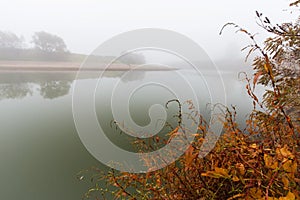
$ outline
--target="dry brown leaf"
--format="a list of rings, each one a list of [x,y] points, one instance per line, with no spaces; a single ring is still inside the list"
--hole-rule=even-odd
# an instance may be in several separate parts
[[[198,154],[194,152],[195,149],[191,144],[186,151],[185,154],[185,170],[187,170],[191,165],[193,161],[198,155]]]
[[[245,174],[245,166],[241,163],[237,163],[236,166],[237,169],[240,174],[243,175]]]

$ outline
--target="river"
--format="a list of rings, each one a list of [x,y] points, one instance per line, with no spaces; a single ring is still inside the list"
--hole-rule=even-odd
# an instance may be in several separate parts
[[[0,168],[0,199],[46,200],[61,199],[80,199],[92,184],[88,179],[79,181],[76,175],[82,170],[97,166],[104,170],[108,169],[91,155],[82,143],[78,135],[73,118],[72,107],[72,92],[74,88],[76,74],[72,72],[8,72],[0,72],[0,121],[1,125],[0,134],[0,157],[1,161]],[[125,140],[126,136],[120,136],[119,130],[111,126],[112,114],[109,104],[114,84],[120,81],[124,84],[140,84],[144,79],[154,77],[164,77],[164,79],[172,79],[168,71],[139,71],[122,78],[123,71],[106,72],[101,79],[103,86],[101,91],[96,92],[100,103],[96,103],[97,116],[108,137],[116,144],[126,149],[129,143]],[[163,105],[169,100],[175,98],[174,94],[156,86],[151,86],[137,90],[133,95],[133,99],[130,103],[131,116],[138,124],[144,125],[150,122],[147,112],[152,103],[157,103]],[[237,105],[242,120],[251,109],[251,103],[244,88],[245,83],[238,80],[237,72],[223,72],[222,75],[226,89],[227,105]],[[202,103],[199,107],[204,108],[209,99],[209,91],[203,89],[205,85],[201,80],[197,83],[194,73],[184,72],[185,76],[191,80],[195,80],[194,85],[198,97]],[[98,78],[93,72],[87,72],[78,82],[89,85]],[[177,121],[171,118],[177,111],[177,107],[173,105],[168,112],[168,118],[173,124]],[[203,75],[210,80],[210,85],[219,78],[215,75],[208,72]],[[222,88],[214,88],[213,91],[222,92]],[[181,87],[179,82],[177,88]],[[204,111],[205,115],[209,114]]]

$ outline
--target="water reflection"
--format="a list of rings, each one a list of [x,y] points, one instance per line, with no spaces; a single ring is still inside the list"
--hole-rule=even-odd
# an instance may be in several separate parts
[[[37,91],[39,95],[45,99],[53,99],[67,95],[70,91],[72,84],[76,78],[76,72],[16,72],[0,72],[0,100],[7,99],[19,99],[24,98],[31,95]],[[145,77],[146,71],[135,71],[127,73],[129,71],[105,71],[102,75],[102,77],[109,78],[119,78],[123,82],[127,82],[132,81],[141,80]],[[87,72],[80,79],[94,79],[99,78],[98,75],[100,73]]]
[[[133,71],[135,72],[130,72],[123,75],[120,80],[125,83],[132,81],[143,80],[145,77],[145,73],[146,75],[145,71]]]
[[[44,97],[46,99],[51,99],[66,95],[68,94],[71,86],[71,81],[50,81],[48,82],[40,83],[40,95]]]
[[[28,95],[32,95],[33,92],[32,89],[28,83],[17,83],[15,84],[1,84],[0,87],[0,99],[18,99],[26,97]]]

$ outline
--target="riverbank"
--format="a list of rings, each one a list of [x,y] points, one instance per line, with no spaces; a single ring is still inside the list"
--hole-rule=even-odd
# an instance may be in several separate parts
[[[177,68],[169,68],[165,67],[157,66],[146,65],[142,67],[138,67],[133,65],[129,65],[117,63],[118,64],[112,64],[107,68],[106,64],[102,63],[95,63],[91,65],[85,65],[85,66],[81,68],[82,63],[81,62],[77,62],[67,61],[63,62],[57,61],[59,62],[39,61],[0,61],[0,71],[77,71],[81,69],[81,70],[88,71],[109,70],[110,71],[120,71],[137,70],[154,71],[164,70],[162,71],[169,70],[173,70]]]

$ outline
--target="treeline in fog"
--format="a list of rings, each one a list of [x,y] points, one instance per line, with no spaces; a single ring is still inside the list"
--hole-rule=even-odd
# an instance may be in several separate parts
[[[23,36],[18,37],[15,33],[7,31],[0,31],[0,60],[26,60],[49,61],[64,61],[70,59],[70,53],[63,39],[56,35],[42,31],[34,33],[30,42],[27,44]]]

